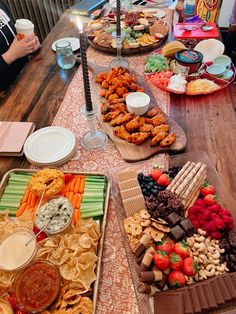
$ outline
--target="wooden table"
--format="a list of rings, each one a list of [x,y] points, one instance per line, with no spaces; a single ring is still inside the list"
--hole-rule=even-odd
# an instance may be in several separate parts
[[[171,115],[184,129],[187,135],[188,141],[186,152],[199,151],[205,151],[209,156],[224,181],[232,193],[232,195],[236,195],[236,186],[233,181],[236,176],[236,163],[234,153],[236,149],[236,89],[233,83],[231,86],[220,92],[207,96],[194,96],[190,97],[177,95],[171,95]],[[18,80],[12,88],[0,101],[0,120],[29,121],[33,121],[36,125],[37,129],[51,124],[56,113],[63,99],[69,84],[77,68],[75,67],[68,71],[60,70],[56,63],[55,53],[51,49],[51,45],[56,39],[68,36],[78,36],[78,32],[74,23],[70,22],[70,18],[69,14],[65,14],[52,30],[45,40],[39,53],[32,58],[21,74]],[[0,172],[0,177],[10,169],[18,167],[29,167],[28,163],[24,157],[18,158],[1,157]]]

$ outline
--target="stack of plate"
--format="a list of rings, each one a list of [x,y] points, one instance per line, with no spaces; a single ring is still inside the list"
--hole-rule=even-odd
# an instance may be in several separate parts
[[[40,167],[49,166],[58,166],[63,164],[72,158],[75,153],[76,149],[76,139],[73,133],[69,130],[65,128],[56,126],[51,126],[40,129],[29,136],[24,145],[24,153],[26,157],[29,162]]]

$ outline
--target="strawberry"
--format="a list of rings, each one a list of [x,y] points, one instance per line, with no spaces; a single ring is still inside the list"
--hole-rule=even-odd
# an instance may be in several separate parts
[[[163,173],[161,169],[159,168],[155,168],[151,170],[150,175],[152,178],[152,180],[153,178],[156,182],[159,178]]]
[[[167,174],[163,174],[158,178],[157,183],[162,186],[168,186],[170,183],[170,179],[168,175]]]
[[[178,254],[174,252],[173,251],[170,255],[169,265],[171,269],[176,270],[177,270],[181,269],[183,262],[183,261],[182,257]]]
[[[184,239],[183,241],[176,243],[175,244],[173,248],[173,251],[178,254],[183,258],[185,258],[189,256],[189,247],[186,241]]]
[[[184,286],[186,282],[186,280],[185,276],[181,271],[175,270],[176,271],[172,271],[169,273],[168,280],[169,286],[172,288],[178,288]]]
[[[64,176],[64,181],[66,185],[69,181],[71,181],[71,180],[74,176],[70,173],[65,173]]]
[[[215,204],[217,199],[216,195],[209,194],[204,197],[204,201],[206,205],[211,205]]]
[[[164,240],[166,241],[161,241],[157,242],[157,245],[155,249],[157,251],[163,251],[168,253],[169,255],[172,251],[172,243],[168,241]]]
[[[210,185],[206,182],[205,182],[203,186],[200,190],[200,194],[204,197],[209,194],[214,195],[216,191],[216,190],[214,186]]]
[[[15,311],[19,309],[15,302],[15,301],[12,295],[8,295],[7,299],[11,306],[14,311],[15,309]]]
[[[167,252],[163,251],[158,251],[153,254],[153,261],[157,269],[161,270],[165,270],[168,267],[169,263],[169,257]]]
[[[183,266],[182,269],[184,274],[189,276],[193,276],[196,272],[198,270],[198,266],[197,264],[192,257],[188,257],[186,258],[185,258],[183,262]]]

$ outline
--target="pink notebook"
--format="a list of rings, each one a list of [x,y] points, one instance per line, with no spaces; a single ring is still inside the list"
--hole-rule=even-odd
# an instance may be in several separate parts
[[[0,155],[4,156],[19,156],[23,154],[23,146],[25,141],[30,134],[34,131],[35,127],[34,123],[30,122],[15,122],[1,121],[0,124]]]

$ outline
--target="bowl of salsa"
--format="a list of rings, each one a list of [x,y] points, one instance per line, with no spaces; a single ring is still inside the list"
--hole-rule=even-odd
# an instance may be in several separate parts
[[[26,267],[15,279],[13,283],[13,289],[12,293],[16,303],[20,309],[29,313],[36,313],[41,311],[47,308],[54,302],[58,295],[60,288],[60,276],[58,271],[56,267],[52,264],[47,261],[40,260],[36,260]]]

